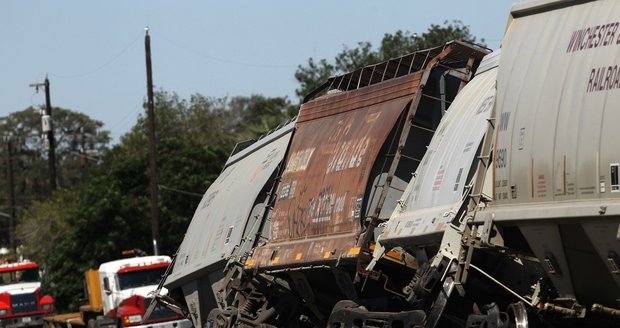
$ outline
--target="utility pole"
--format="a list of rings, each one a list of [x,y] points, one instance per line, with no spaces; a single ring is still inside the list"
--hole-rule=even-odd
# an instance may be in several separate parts
[[[150,43],[149,28],[146,26],[145,45],[146,62],[147,84],[147,119],[148,129],[149,151],[150,186],[151,200],[151,213],[152,233],[153,251],[154,255],[159,255],[158,243],[159,225],[158,195],[157,190],[157,169],[156,148],[155,129],[153,85],[152,78],[151,58]]]
[[[80,126],[80,130],[80,175],[81,181],[84,181],[85,175],[85,169],[88,164],[89,160],[86,153],[85,134],[84,130],[84,126]]]
[[[51,192],[53,192],[57,189],[56,182],[56,167],[55,144],[52,114],[52,110],[50,98],[50,83],[47,74],[43,83],[35,83],[28,85],[31,87],[35,87],[38,93],[39,87],[44,87],[45,91],[46,104],[45,113],[42,117],[42,130],[46,135],[46,139],[48,151],[48,161],[49,183]]]
[[[7,150],[7,174],[9,187],[8,190],[10,204],[9,215],[9,242],[11,250],[15,252],[15,231],[14,227],[15,213],[15,202],[14,183],[14,179],[12,161],[13,154],[12,153],[12,143],[11,136],[5,136],[4,139]]]

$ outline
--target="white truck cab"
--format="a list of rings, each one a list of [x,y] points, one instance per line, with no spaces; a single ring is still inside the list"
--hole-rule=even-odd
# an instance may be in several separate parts
[[[143,256],[112,261],[101,264],[99,268],[99,282],[102,290],[103,312],[104,317],[96,325],[101,327],[111,325],[118,327],[173,328],[188,328],[192,326],[190,321],[181,317],[163,306],[158,305],[148,319],[142,323],[146,309],[152,300],[151,292],[155,290],[161,278],[171,261],[169,256]]]

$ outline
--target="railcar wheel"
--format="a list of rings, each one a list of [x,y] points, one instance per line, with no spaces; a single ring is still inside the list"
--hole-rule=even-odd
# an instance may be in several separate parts
[[[509,323],[508,328],[529,328],[527,310],[525,306],[521,301],[517,303],[512,303],[507,307],[507,311],[509,319]]]

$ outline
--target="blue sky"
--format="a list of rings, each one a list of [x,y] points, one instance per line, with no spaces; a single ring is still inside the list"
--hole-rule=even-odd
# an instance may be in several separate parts
[[[220,1],[107,0],[103,1],[65,0],[48,1],[21,0],[1,0],[0,8],[0,117],[44,102],[44,94],[28,87],[29,83],[40,82],[49,74],[52,105],[84,113],[103,122],[117,143],[120,136],[129,130],[143,110],[141,105],[146,93],[144,53],[144,27],[148,25],[151,29],[153,76],[155,86],[187,98],[196,92],[211,97],[262,95],[269,96],[287,96],[296,103],[294,73],[298,65],[306,63],[308,57],[332,59],[344,46],[355,47],[358,42],[367,40],[376,46],[385,33],[406,30],[421,34],[432,24],[457,19],[470,26],[472,34],[485,40],[490,49],[499,47],[513,0],[388,0],[384,1],[346,0],[285,1],[281,0],[243,1],[236,0]]]

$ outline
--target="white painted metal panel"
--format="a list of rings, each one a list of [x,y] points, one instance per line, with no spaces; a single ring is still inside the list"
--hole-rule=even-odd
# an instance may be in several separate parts
[[[291,123],[231,157],[223,171],[207,190],[193,217],[179,250],[173,270],[166,280],[166,286],[170,285],[181,279],[195,276],[197,272],[222,262],[226,260],[240,243],[247,223],[252,213],[256,215],[259,211],[254,207],[262,207],[262,203],[257,206],[257,199],[278,165],[282,161],[289,142],[294,123]]]
[[[503,54],[498,75],[497,117],[498,121],[495,152],[495,205],[551,202],[556,201],[553,206],[558,206],[557,201],[594,201],[602,199],[618,199],[620,192],[616,163],[620,163],[620,149],[617,145],[620,112],[616,107],[620,100],[620,1],[595,1],[556,9],[542,14],[530,14],[512,20],[502,44]],[[528,14],[527,2],[519,8],[519,13]]]
[[[414,243],[428,243],[434,235],[437,243],[449,220],[448,212],[459,208],[465,186],[473,164],[477,163],[475,157],[487,127],[489,115],[494,104],[496,76],[499,50],[484,58],[477,74],[473,79],[458,95],[443,118],[414,177],[407,187],[402,199],[392,215],[379,240],[384,245],[389,244],[391,240],[406,238],[417,238]]]
[[[579,302],[615,305],[620,285],[610,261],[615,263],[620,247],[615,231],[620,221],[620,187],[617,182],[620,157],[617,133],[620,122],[620,54],[620,2],[611,0],[589,1],[524,1],[513,7],[512,18],[502,44],[502,54],[497,80],[496,127],[494,169],[494,202],[487,209],[476,214],[476,220],[493,219],[497,225],[517,225],[532,250],[538,258],[560,297],[576,298]]]

